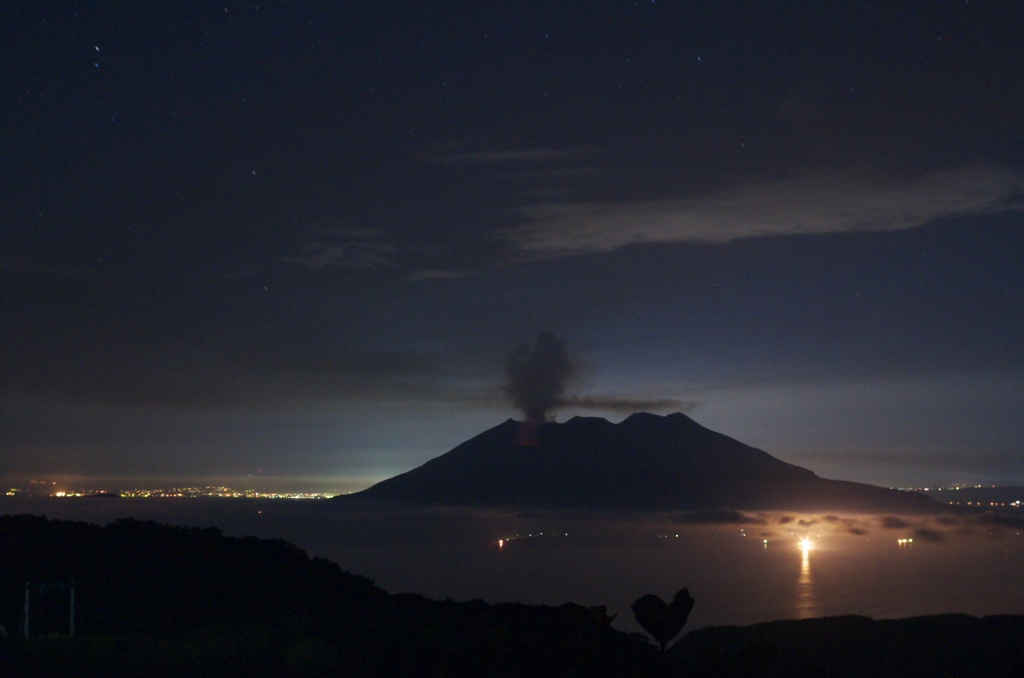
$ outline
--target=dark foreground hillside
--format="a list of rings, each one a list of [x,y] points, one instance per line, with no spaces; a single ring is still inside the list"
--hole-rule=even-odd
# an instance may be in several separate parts
[[[925,676],[946,677],[1024,677],[1024,616],[993,616],[978,618],[960,613],[878,621],[854,615],[813,619],[775,621],[743,627],[711,627],[691,632],[669,651],[682,662],[715,666],[721,675],[729,675],[729,661],[750,670],[759,663],[775,676],[800,677],[835,676],[868,678]]]
[[[645,639],[613,630],[602,610],[567,604],[559,607],[436,601],[412,594],[390,595],[365,578],[343,572],[337,564],[307,555],[284,541],[224,537],[217,529],[182,528],[122,519],[105,527],[31,516],[0,516],[0,618],[9,635],[0,642],[0,676],[78,675],[170,675],[520,676],[659,675],[665,662]],[[25,582],[33,583],[30,641],[21,638]],[[69,641],[69,582],[75,581],[76,637]]]
[[[960,614],[876,622],[859,616],[701,629],[688,634],[663,656],[647,638],[614,630],[603,610],[567,603],[558,607],[431,600],[415,594],[389,594],[364,577],[350,574],[283,541],[225,537],[216,529],[184,528],[126,519],[104,526],[26,516],[0,516],[0,620],[9,635],[0,639],[0,676],[100,675],[163,676],[754,676],[766,675],[975,676],[1024,676],[1024,616],[975,618]],[[21,638],[26,581],[31,585],[30,639]],[[75,580],[75,638],[69,638],[70,581]]]

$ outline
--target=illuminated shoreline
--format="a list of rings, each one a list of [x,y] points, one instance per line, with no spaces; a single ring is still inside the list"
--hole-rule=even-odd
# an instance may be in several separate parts
[[[7,488],[4,495],[11,497],[42,498],[90,498],[145,499],[178,498],[277,499],[310,500],[329,499],[344,492],[277,492],[264,490],[248,489],[239,490],[224,486],[203,486],[148,489],[144,488],[113,491],[101,489],[79,490],[48,490],[31,486],[27,488]]]

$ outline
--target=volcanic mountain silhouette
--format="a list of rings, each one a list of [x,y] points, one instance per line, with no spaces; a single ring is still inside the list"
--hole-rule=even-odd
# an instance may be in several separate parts
[[[381,482],[351,497],[432,505],[590,509],[620,511],[662,511],[728,508],[745,510],[856,511],[917,513],[937,511],[941,505],[925,496],[846,481],[822,479],[809,470],[782,461],[766,453],[704,427],[680,413],[663,416],[637,412],[618,424],[596,417],[575,417],[563,423],[545,422],[529,437],[534,444],[521,444],[521,423],[510,419],[414,469]]]

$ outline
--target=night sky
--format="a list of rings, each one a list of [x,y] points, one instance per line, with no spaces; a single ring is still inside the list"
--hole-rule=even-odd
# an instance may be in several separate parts
[[[544,331],[564,341],[575,365],[556,417],[603,416],[617,422],[633,411],[675,412],[825,476],[890,485],[1024,481],[1024,4],[951,0],[912,2],[267,2],[5,2],[0,10],[0,476],[310,477],[342,491],[407,470],[510,417],[523,418],[503,389],[505,360]]]

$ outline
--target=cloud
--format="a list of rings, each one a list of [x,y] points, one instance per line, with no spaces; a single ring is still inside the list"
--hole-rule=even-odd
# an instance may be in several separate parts
[[[582,396],[563,396],[556,401],[556,408],[575,408],[593,410],[608,410],[622,412],[653,411],[670,411],[688,412],[693,410],[697,405],[696,403],[674,399],[649,399],[627,398],[599,395],[592,395]]]
[[[433,394],[430,367],[417,356],[381,350],[339,350],[305,351],[305,355],[270,351],[265,346],[254,350],[238,345],[231,356],[228,348],[199,347],[197,357],[160,346],[146,355],[136,355],[127,360],[115,355],[94,355],[89,361],[76,361],[62,357],[53,358],[49,365],[36,364],[31,372],[0,369],[3,385],[0,396],[15,395],[21,397],[188,410],[213,410],[240,407],[277,407],[323,401],[335,402],[347,400],[360,403],[398,399],[440,397]]]
[[[625,202],[579,202],[547,203],[520,209],[524,224],[496,231],[496,236],[514,247],[523,260],[607,252],[632,244],[653,243],[724,243],[757,237],[912,229],[942,218],[1024,210],[1024,174],[992,167],[975,167],[929,174],[903,183],[871,182],[844,176],[823,176],[793,180],[754,182],[724,191],[684,199]]]
[[[881,526],[886,529],[901,529],[909,527],[911,524],[904,519],[896,516],[886,516],[881,519]]]
[[[0,397],[73,401],[162,408],[208,409],[346,400],[357,401],[420,397],[438,381],[436,364],[410,347],[390,348],[379,342],[357,340],[345,334],[345,323],[359,322],[365,315],[358,312],[322,311],[323,305],[291,294],[276,298],[267,291],[242,300],[233,294],[237,288],[256,287],[247,282],[201,281],[185,292],[200,288],[206,296],[198,303],[169,285],[155,290],[157,282],[138,280],[133,288],[123,289],[92,279],[52,301],[25,285],[26,297],[35,302],[6,327],[6,341],[0,343]]]
[[[573,184],[590,177],[602,174],[606,171],[596,159],[602,152],[589,148],[535,148],[512,150],[461,150],[441,152],[429,157],[428,162],[456,172],[470,170],[474,175],[487,176],[496,185],[510,184],[516,186],[517,195],[549,196],[571,195]]]
[[[679,524],[718,524],[741,525],[765,525],[768,521],[762,516],[758,516],[731,509],[702,509],[675,514],[671,516],[671,522]]]
[[[933,543],[939,543],[946,540],[945,535],[934,529],[919,527],[914,532],[915,538],[922,541],[927,541]]]
[[[1024,516],[1016,512],[1009,513],[1003,512],[986,512],[973,517],[975,522],[980,525],[988,527],[1006,527],[1018,529],[1024,527]]]
[[[353,270],[372,270],[398,267],[397,257],[398,251],[392,244],[382,241],[380,232],[369,229],[333,229],[321,232],[318,240],[308,242],[302,245],[300,253],[292,256],[286,257],[285,261],[316,271],[339,268]]]

